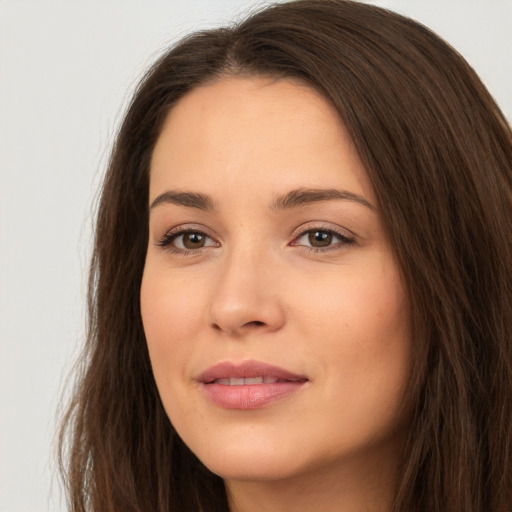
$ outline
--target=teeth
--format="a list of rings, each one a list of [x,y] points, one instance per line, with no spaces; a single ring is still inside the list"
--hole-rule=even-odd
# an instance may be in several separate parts
[[[259,376],[260,377],[255,377],[243,379],[244,381],[245,379],[245,384],[249,385],[256,384],[262,384],[264,381],[263,377]]]
[[[233,386],[264,384],[270,384],[278,382],[277,378],[270,376],[255,376],[257,377],[241,378],[235,378],[235,377],[216,379],[215,382],[216,384]]]

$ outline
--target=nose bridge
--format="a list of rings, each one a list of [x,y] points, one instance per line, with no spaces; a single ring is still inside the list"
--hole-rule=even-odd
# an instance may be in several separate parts
[[[219,265],[219,271],[211,299],[210,313],[212,326],[220,331],[233,334],[241,334],[249,330],[256,329],[270,331],[280,329],[284,320],[284,315],[279,291],[273,284],[272,276],[275,272],[272,255],[269,248],[253,240],[239,243],[226,250]]]

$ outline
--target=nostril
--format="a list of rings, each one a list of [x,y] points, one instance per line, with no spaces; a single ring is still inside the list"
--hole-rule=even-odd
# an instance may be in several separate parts
[[[239,335],[247,330],[245,329],[258,328],[258,329],[268,324],[262,321],[250,321],[243,324],[238,328],[232,330],[233,334],[237,331],[239,331]],[[226,331],[232,331],[229,329],[225,329],[220,325],[216,323],[212,323],[211,326],[215,331],[223,332]]]
[[[258,326],[264,326],[265,324],[264,322],[260,321],[252,321],[250,322],[249,322],[245,325],[251,326],[249,325]]]

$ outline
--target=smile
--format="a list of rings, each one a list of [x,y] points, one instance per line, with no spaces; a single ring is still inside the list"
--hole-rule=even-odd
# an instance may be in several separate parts
[[[217,379],[211,383],[223,385],[234,386],[253,385],[260,384],[274,384],[280,382],[291,382],[286,380],[280,379],[276,377],[270,376],[259,376],[255,377],[251,377],[245,378],[234,377]]]
[[[266,383],[264,384],[274,383],[278,381],[278,379],[272,377],[268,377],[258,376],[260,377],[241,378],[235,377],[216,379],[213,383],[224,385],[235,386],[252,385],[261,384]]]
[[[308,381],[306,377],[266,363],[251,361],[247,361],[240,364],[228,362],[218,364],[210,368],[199,377],[200,388],[208,400],[217,406],[227,409],[257,409],[297,393]]]

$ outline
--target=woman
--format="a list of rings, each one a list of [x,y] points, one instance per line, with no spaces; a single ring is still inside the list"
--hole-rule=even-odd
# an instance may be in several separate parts
[[[210,511],[289,510],[506,512],[512,499],[512,377],[511,328],[512,266],[512,135],[504,117],[466,61],[429,31],[413,21],[372,6],[339,0],[305,0],[269,7],[233,28],[208,31],[187,37],[152,66],[136,93],[120,130],[103,188],[90,281],[90,330],[81,379],[62,432],[71,436],[67,474],[72,511]]]

